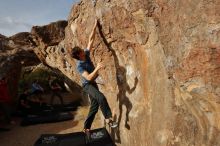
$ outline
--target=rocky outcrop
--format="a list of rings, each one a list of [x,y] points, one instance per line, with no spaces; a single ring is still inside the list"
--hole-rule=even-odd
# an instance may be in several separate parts
[[[63,40],[65,35],[64,31],[66,26],[67,26],[67,21],[63,21],[65,20],[61,21],[54,22],[50,24],[43,26],[34,26],[31,31],[31,34],[35,35],[36,39],[39,41],[36,41],[40,44],[45,44],[45,46],[53,46],[58,44]]]
[[[32,35],[30,33],[24,32],[26,33],[19,33],[15,35],[8,38],[4,36],[0,36],[0,78],[4,77],[8,78],[8,82],[10,93],[13,98],[17,96],[17,88],[21,70],[22,66],[38,65],[37,64],[41,63],[33,51],[34,46],[33,42],[31,42]]]
[[[75,70],[69,70],[69,68],[70,64],[66,61],[69,58],[65,55],[68,55],[66,48],[63,41],[65,37],[65,29],[67,25],[67,21],[59,21],[43,26],[36,26],[32,28],[31,33],[32,33],[34,37],[34,41],[36,42],[37,46],[34,50],[34,51],[42,62],[46,65],[47,65],[55,69],[59,69],[64,74],[71,78],[72,76],[72,72]],[[71,57],[70,59],[69,57],[70,61],[71,63]]]
[[[0,41],[1,43],[1,48],[0,52],[1,58],[1,69],[2,73],[0,74],[5,74],[9,73],[6,71],[9,70],[13,68],[19,67],[19,65],[14,65],[15,63],[20,64],[21,67],[22,63],[24,66],[35,65],[39,63],[39,61],[37,57],[33,51],[34,45],[31,41],[32,36],[30,33],[26,32],[22,33],[19,33],[15,35],[8,38],[6,37],[2,37]],[[12,66],[10,65],[11,63],[12,65]]]
[[[25,32],[19,33],[7,38],[6,36],[0,35],[0,69],[0,78],[4,77],[8,77],[10,80],[9,86],[12,90],[11,89],[12,97],[16,97],[17,93],[17,87],[21,69],[23,67],[37,65],[41,62],[48,67],[54,70],[58,74],[60,74],[59,67],[62,72],[62,64],[66,65],[64,58],[66,53],[63,45],[64,44],[60,42],[64,39],[65,33],[65,28],[67,25],[67,21],[59,21],[43,26],[34,26],[31,31],[31,33]],[[74,93],[74,95],[79,95],[75,93],[80,93],[81,88],[67,77],[63,76],[63,81],[67,83],[69,87]],[[64,74],[72,74],[65,70]]]
[[[59,22],[54,22],[50,24],[43,26],[34,26],[31,31],[31,34],[34,36],[34,40],[36,44],[36,48],[34,48],[35,53],[36,53],[41,61],[46,64],[45,59],[47,55],[49,52],[46,51],[48,46],[56,46],[63,40],[65,35],[64,32],[65,28],[67,24],[67,21],[57,21]]]
[[[16,97],[17,93],[17,89],[18,81],[20,76],[21,68],[23,67],[37,65],[42,62],[45,65],[55,70],[57,74],[60,74],[59,68],[63,69],[58,65],[62,66],[66,62],[62,58],[65,58],[64,54],[65,50],[61,42],[64,38],[65,34],[65,28],[67,25],[67,21],[58,21],[44,26],[34,26],[31,31],[31,33],[25,32],[19,33],[14,35],[10,37],[6,37],[0,34],[0,58],[1,62],[0,67],[0,78],[4,77],[8,77],[10,79],[9,84],[10,90],[12,94],[12,97]],[[67,77],[63,76],[63,81],[67,83],[69,87],[74,93],[74,94],[79,97],[80,89],[79,85],[78,85],[73,82]],[[68,75],[68,71],[63,73]]]
[[[74,95],[78,95],[77,97],[83,96],[80,94],[82,94],[80,86],[76,83],[78,79],[79,81],[79,75],[75,75],[75,69],[71,67],[70,63],[73,64],[75,63],[70,57],[63,40],[64,40],[65,36],[65,29],[68,24],[68,22],[63,20],[64,21],[60,21],[54,22],[44,26],[34,26],[31,31],[31,33],[33,36],[33,40],[36,44],[36,47],[33,49],[35,53],[43,64],[47,66],[57,72],[57,74],[63,74],[65,75],[63,79],[65,79],[63,81],[67,84],[74,94]]]
[[[192,1],[137,0],[132,0],[120,1],[113,0],[109,1],[82,1],[73,7],[69,16],[69,22],[67,27],[65,40],[67,45],[74,46],[78,46],[85,48],[88,42],[88,38],[92,28],[95,18],[100,19],[100,25],[96,32],[96,39],[94,45],[95,50],[91,54],[94,65],[101,60],[106,66],[100,73],[100,79],[103,84],[100,88],[106,96],[111,106],[114,113],[114,117],[120,124],[118,131],[112,130],[112,136],[118,145],[133,146],[147,145],[150,146],[159,146],[170,145],[181,146],[192,145],[199,146],[203,145],[209,146],[220,145],[218,140],[220,135],[219,128],[219,102],[220,72],[219,68],[220,64],[219,52],[219,31],[220,25],[218,21],[220,16],[218,10],[220,7],[219,1],[215,0],[209,2],[200,0]],[[70,63],[74,69],[74,64]]]

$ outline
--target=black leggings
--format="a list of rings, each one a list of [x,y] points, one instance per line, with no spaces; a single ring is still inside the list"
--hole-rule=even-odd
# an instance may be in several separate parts
[[[84,124],[84,128],[86,129],[90,129],[93,121],[97,112],[98,112],[99,106],[106,120],[112,117],[112,113],[107,101],[104,95],[99,90],[97,84],[88,84],[84,86],[84,91],[89,95],[91,103],[90,109],[86,120]]]

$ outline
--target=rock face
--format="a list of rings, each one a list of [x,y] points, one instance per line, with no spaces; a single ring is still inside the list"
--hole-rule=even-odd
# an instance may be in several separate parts
[[[4,77],[8,77],[10,79],[9,83],[9,87],[11,88],[10,92],[12,97],[16,97],[17,93],[18,80],[19,80],[21,68],[23,67],[37,65],[41,62],[49,67],[54,68],[59,75],[60,71],[57,69],[60,68],[61,72],[63,67],[59,67],[67,64],[63,58],[65,58],[65,51],[63,43],[61,42],[64,38],[65,34],[65,28],[67,25],[67,21],[58,21],[48,25],[42,26],[35,26],[32,28],[31,33],[27,32],[22,32],[8,38],[0,34],[0,78]],[[69,79],[64,77],[64,80],[75,93],[79,92],[79,85],[76,84]],[[65,70],[64,74],[71,76],[71,72]]]
[[[15,35],[8,38],[6,37],[1,37],[0,40],[0,47],[1,45],[0,52],[0,56],[1,62],[0,67],[1,69],[0,74],[1,76],[4,75],[10,74],[9,70],[16,70],[16,68],[20,68],[22,64],[23,65],[26,66],[39,64],[40,62],[39,60],[33,51],[34,46],[34,42],[32,42],[32,36],[31,34],[27,32],[22,32],[24,33],[19,33]]]
[[[139,0],[105,1],[82,1],[73,7],[69,16],[69,22],[66,29],[65,44],[72,46],[78,46],[85,48],[88,42],[88,38],[93,26],[95,17],[100,20],[100,25],[96,32],[96,39],[94,45],[95,50],[91,54],[92,59],[94,64],[100,61],[104,62],[106,66],[100,73],[100,79],[103,84],[100,88],[107,98],[111,106],[114,113],[114,117],[120,124],[119,129],[111,131],[112,136],[118,145],[129,146],[172,146],[215,146],[220,145],[219,139],[220,137],[219,113],[220,107],[219,101],[220,95],[220,50],[219,46],[220,38],[220,24],[218,21],[220,17],[219,11],[220,3],[218,0],[206,1],[199,0],[191,1]],[[71,68],[75,68],[73,63],[69,63]],[[73,79],[78,77],[74,75]],[[76,70],[73,74],[77,74]]]
[[[75,69],[71,67],[70,63],[75,65],[75,62],[71,59],[64,43],[65,33],[65,29],[68,24],[68,22],[63,20],[61,21],[54,22],[44,26],[34,26],[31,31],[32,36],[33,40],[36,45],[33,49],[35,53],[43,64],[49,67],[55,69],[53,70],[58,71],[58,74],[61,73],[65,75],[64,81],[69,87],[76,96],[77,97],[83,96],[82,95],[81,87],[77,84],[75,83],[79,82],[79,75],[75,74]]]
[[[61,42],[64,38],[65,34],[65,28],[67,25],[67,21],[59,21],[43,26],[34,26],[30,32],[25,32],[19,33],[8,38],[0,34],[0,78],[5,77],[9,77],[9,84],[11,96],[14,98],[17,94],[18,81],[20,77],[20,72],[22,67],[37,65],[42,62],[46,65],[55,69],[59,75],[60,71],[58,69],[60,64],[61,67],[65,62],[62,58],[62,54],[64,54],[65,50]],[[79,92],[79,85],[76,84],[69,79],[64,77],[64,81],[68,84],[70,89],[75,93]],[[68,75],[68,70],[66,74],[66,72],[63,73]],[[54,65],[52,64],[57,63]]]
[[[110,130],[111,134],[117,145],[128,146],[219,146],[220,132],[219,114],[220,110],[220,27],[219,18],[220,1],[216,0],[207,1],[201,0],[168,1],[164,0],[110,0],[94,1],[82,0],[81,2],[73,6],[68,19],[68,24],[65,22],[54,23],[43,27],[34,27],[31,33],[36,46],[34,51],[43,63],[59,70],[77,84],[80,84],[80,77],[76,70],[76,61],[71,58],[68,48],[76,46],[85,48],[96,17],[100,22],[96,31],[96,38],[94,44],[94,49],[91,53],[91,57],[94,65],[101,61],[106,65],[100,72],[100,76],[98,80],[100,89],[106,96],[113,111],[113,117],[119,124],[118,130]],[[6,38],[0,36],[1,40]]]
[[[67,25],[67,21],[63,21],[65,20],[61,21],[54,22],[50,24],[43,26],[34,26],[31,31],[31,34],[35,35],[39,43],[40,44],[44,43],[47,46],[51,46],[56,45],[61,41],[63,40],[65,35],[64,30],[65,32],[65,28]]]
[[[34,50],[36,54],[37,54],[41,61],[45,63],[46,65],[45,58],[48,56],[46,55],[50,52],[47,52],[47,47],[52,46],[57,46],[64,38],[64,32],[65,28],[67,25],[67,21],[57,21],[59,22],[54,22],[50,24],[43,26],[34,26],[31,31],[31,34],[33,34],[35,43],[36,43],[36,47]]]
[[[4,36],[0,35],[0,78],[4,77],[8,78],[8,83],[10,92],[12,97],[16,97],[17,93],[17,89],[18,81],[20,77],[20,74],[22,66],[38,65],[37,64],[41,63],[33,51],[34,43],[33,45],[32,38],[31,40],[32,36],[29,32],[25,32],[23,33],[19,33],[15,35],[8,38]]]

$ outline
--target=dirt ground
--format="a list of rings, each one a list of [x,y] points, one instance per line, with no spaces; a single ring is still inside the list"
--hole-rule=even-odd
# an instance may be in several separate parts
[[[22,127],[19,125],[21,120],[22,119],[16,118],[13,119],[16,121],[16,124],[10,127],[11,131],[0,132],[0,145],[3,146],[33,146],[35,142],[40,136],[42,134],[61,134],[82,131],[84,121],[86,118],[89,108],[88,106],[80,106],[75,112],[71,112],[74,114],[74,119],[69,121],[59,122],[55,123],[41,124]],[[93,124],[92,128],[96,128],[100,127],[100,113],[98,113]]]

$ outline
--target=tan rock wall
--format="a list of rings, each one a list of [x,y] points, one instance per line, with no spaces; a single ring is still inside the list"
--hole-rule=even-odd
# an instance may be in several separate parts
[[[100,86],[111,105],[115,118],[120,124],[119,130],[111,131],[113,137],[118,144],[129,146],[140,146],[150,145],[154,146],[171,145],[179,146],[194,145],[199,146],[204,145],[220,145],[218,141],[219,133],[218,113],[219,109],[219,78],[220,73],[219,68],[219,14],[218,10],[220,7],[218,0],[208,1],[197,0],[195,1],[175,1],[155,0],[113,1],[96,1],[95,8],[91,1],[82,1],[77,5],[74,6],[69,16],[69,23],[66,29],[66,36],[65,40],[66,44],[74,46],[77,45],[85,49],[88,42],[88,38],[94,22],[95,17],[99,18],[101,26],[96,32],[95,50],[91,56],[95,65],[101,59],[107,66],[100,72],[101,80],[104,84]]]

